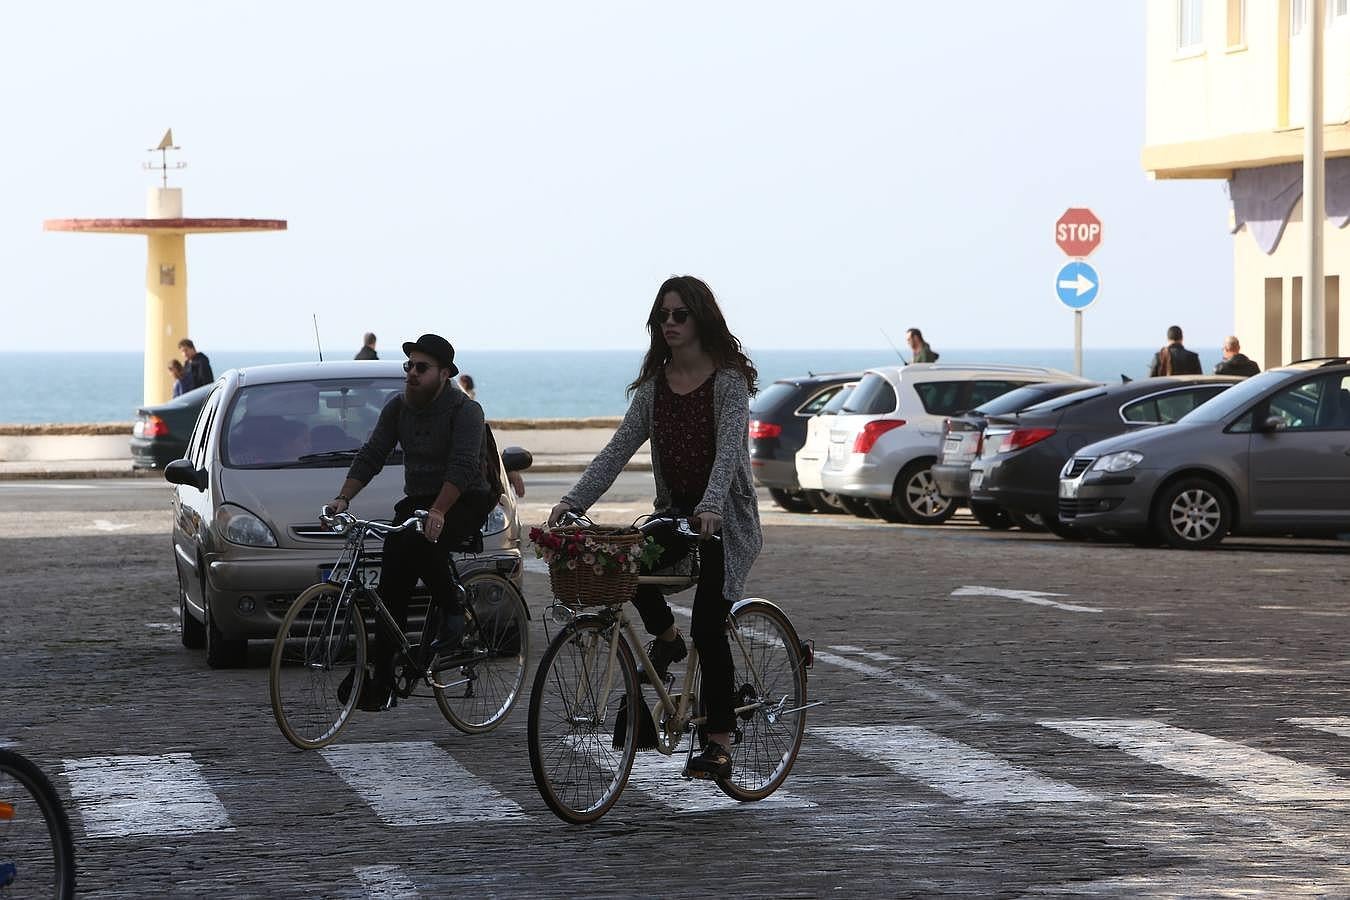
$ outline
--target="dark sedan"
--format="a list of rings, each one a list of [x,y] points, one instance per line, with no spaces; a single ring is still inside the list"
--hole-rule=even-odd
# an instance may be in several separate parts
[[[971,462],[980,455],[983,433],[988,417],[1015,413],[1060,396],[1093,387],[1101,387],[1100,383],[1067,381],[1026,385],[1003,394],[967,413],[945,419],[938,461],[929,469],[942,495],[963,502],[968,501]],[[989,504],[970,503],[971,511],[980,522],[990,527],[1007,527],[1010,523],[1003,510]]]
[[[749,449],[755,482],[768,488],[773,501],[782,508],[794,512],[809,512],[814,508],[802,490],[796,473],[796,453],[805,443],[808,421],[825,406],[844,385],[859,379],[861,373],[833,373],[780,379],[761,390],[751,402],[749,430]]]
[[[1075,392],[1010,415],[990,417],[984,433],[982,454],[972,462],[970,478],[971,503],[989,503],[1018,515],[1039,515],[1047,528],[1064,538],[1076,538],[1085,535],[1058,518],[1058,484],[1060,470],[1065,461],[1086,445],[1131,430],[1174,422],[1241,379],[1223,376],[1172,376],[1146,379]]]
[[[189,436],[213,385],[204,385],[161,404],[138,408],[130,445],[133,468],[161,469],[169,463],[183,457]]]

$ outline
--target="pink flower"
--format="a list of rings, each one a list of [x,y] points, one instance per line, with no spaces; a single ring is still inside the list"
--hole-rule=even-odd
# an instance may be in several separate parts
[[[597,564],[593,566],[593,570],[594,574],[599,575],[604,574],[604,566]]]
[[[582,555],[582,561],[587,564],[596,564],[596,553],[588,552]]]
[[[572,559],[568,559],[566,563],[566,568],[569,570],[576,570],[577,566],[576,560]]]

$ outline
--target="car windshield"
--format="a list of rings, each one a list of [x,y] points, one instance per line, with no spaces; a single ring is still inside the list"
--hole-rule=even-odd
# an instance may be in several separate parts
[[[238,468],[268,468],[346,466],[372,430],[387,400],[404,389],[401,378],[353,378],[336,380],[298,381],[248,386],[238,391],[232,403],[223,442],[223,463]]]
[[[845,401],[841,411],[846,413],[877,414],[891,413],[896,409],[897,399],[894,390],[883,374],[868,372],[860,381]]]
[[[1030,385],[1017,388],[988,401],[974,409],[972,413],[983,416],[997,416],[1018,411],[1046,400],[1048,395],[1056,392],[1056,387],[1047,385]],[[1080,389],[1088,387],[1084,385]]]
[[[1271,370],[1247,379],[1222,392],[1217,396],[1197,407],[1178,421],[1182,423],[1215,423],[1242,409],[1250,402],[1269,389],[1289,379],[1291,374],[1287,371]]]
[[[855,382],[846,384],[837,392],[821,410],[819,414],[824,415],[837,414],[844,406],[849,396],[857,383]]]

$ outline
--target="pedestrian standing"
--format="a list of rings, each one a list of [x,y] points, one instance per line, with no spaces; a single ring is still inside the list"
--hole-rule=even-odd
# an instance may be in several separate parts
[[[363,338],[363,345],[354,356],[354,360],[379,360],[376,348],[377,339],[375,334],[371,332],[366,332]]]
[[[1203,371],[1198,355],[1184,347],[1182,329],[1174,324],[1168,328],[1166,334],[1168,343],[1155,354],[1150,364],[1149,377],[1180,375],[1201,375]]]
[[[1232,375],[1242,377],[1249,377],[1260,373],[1260,367],[1252,360],[1241,352],[1240,344],[1236,336],[1231,335],[1225,338],[1222,349],[1223,359],[1215,366],[1214,375]]]
[[[473,377],[466,373],[462,373],[458,379],[458,384],[461,390],[471,399],[476,399],[475,384]]]
[[[906,340],[912,352],[912,363],[932,363],[937,362],[939,356],[924,339],[921,330],[917,328],[909,328],[906,332]]]
[[[732,604],[741,599],[745,579],[763,544],[747,443],[749,396],[754,392],[758,373],[731,332],[709,286],[693,276],[678,276],[663,282],[645,320],[651,343],[637,378],[630,386],[632,402],[616,434],[549,514],[549,524],[557,524],[568,510],[586,510],[606,492],[639,447],[650,440],[653,453],[657,513],[689,519],[701,534],[700,577],[697,585],[690,628],[702,669],[702,698],[706,711],[706,741],[702,752],[688,760],[686,776],[723,779],[730,775],[732,735],[736,729],[734,667],[725,624]],[[646,631],[654,637],[648,653],[658,678],[665,678],[668,666],[686,657],[687,648],[660,588],[644,584],[634,600]],[[655,536],[664,551],[654,568],[667,568],[689,553],[689,545],[672,530]],[[720,531],[722,541],[710,540]]]
[[[184,359],[185,376],[188,380],[187,391],[213,383],[215,379],[213,374],[208,355],[198,352],[193,341],[186,337],[177,342]]]
[[[177,397],[191,389],[185,369],[181,361],[175,359],[169,361],[168,368],[174,380],[172,392],[172,397]]]

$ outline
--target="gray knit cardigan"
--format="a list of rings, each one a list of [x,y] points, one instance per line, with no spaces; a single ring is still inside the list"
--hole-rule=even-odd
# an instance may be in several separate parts
[[[693,512],[709,511],[721,515],[725,561],[724,596],[733,603],[742,599],[745,580],[763,544],[748,447],[748,386],[744,375],[737,369],[726,367],[717,370],[714,386],[714,410],[717,426],[715,459],[705,494]],[[561,501],[585,511],[605,493],[637,450],[651,438],[655,379],[649,379],[637,388],[625,417],[606,447],[598,454]],[[655,509],[661,511],[670,507],[669,492],[661,472],[659,447],[653,447],[652,460],[656,491]]]

